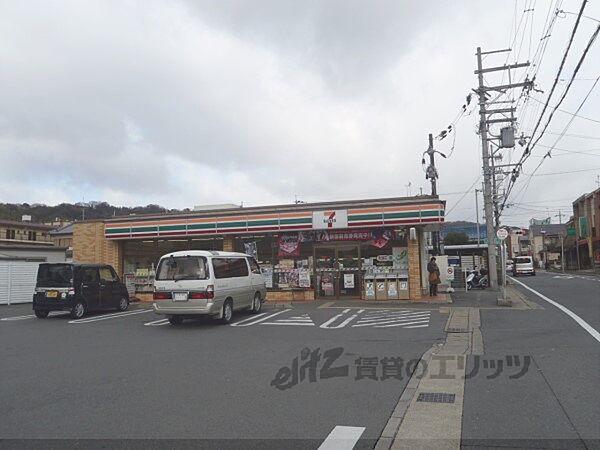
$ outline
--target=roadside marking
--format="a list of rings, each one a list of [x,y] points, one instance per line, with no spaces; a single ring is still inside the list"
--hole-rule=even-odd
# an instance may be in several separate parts
[[[35,315],[25,315],[23,316],[17,316],[4,318],[0,319],[2,321],[13,321],[29,319],[35,317]]]
[[[426,320],[416,321],[405,323],[398,323],[383,325],[377,325],[373,328],[381,328],[396,327],[409,325],[420,324],[427,324],[429,323],[429,319]]]
[[[108,314],[100,316],[78,319],[72,320],[68,322],[69,324],[90,323],[100,321],[120,318],[139,314],[151,312],[153,311],[150,309],[143,309],[141,310],[137,310]]]
[[[359,319],[352,327],[371,327],[378,328],[401,327],[406,327],[419,324],[420,327],[428,327],[431,311],[397,311],[381,310],[381,311],[370,313]]]
[[[291,309],[284,309],[273,313],[269,315],[265,316],[264,315],[269,313],[262,313],[250,318],[234,323],[230,324],[230,326],[235,326],[244,327],[254,325],[269,319],[285,312],[289,311]]]
[[[304,314],[300,316],[289,317],[291,318],[278,319],[274,322],[264,322],[260,325],[280,325],[303,326],[316,326],[308,314]]]
[[[169,322],[168,318],[164,318],[166,319],[161,319],[145,323],[143,324],[146,326],[160,326],[169,324]]]
[[[0,319],[2,321],[13,321],[24,320],[29,319],[37,317],[33,314],[34,315],[29,315],[19,316],[9,317]],[[68,315],[71,314],[67,311],[52,311],[54,312],[50,312],[48,317],[56,317]]]
[[[569,316],[574,320],[585,330],[600,343],[600,333],[597,331],[581,318],[577,315],[561,304],[547,297],[523,283],[509,276],[510,279],[524,287],[528,290],[534,293],[546,301],[559,309]]]
[[[341,313],[336,315],[321,325],[320,324],[320,328],[327,329],[337,329],[345,327],[349,323],[355,318],[357,317],[358,313],[351,316],[339,324],[334,326],[329,326],[333,323],[341,317],[342,317],[350,311],[350,309],[345,309]]]
[[[349,450],[353,449],[355,445],[365,430],[365,427],[336,426],[330,433],[317,450]]]

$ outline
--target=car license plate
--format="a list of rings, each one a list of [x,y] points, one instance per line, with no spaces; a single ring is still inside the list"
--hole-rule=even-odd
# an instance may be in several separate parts
[[[173,295],[173,301],[187,301],[188,299],[188,293],[186,292],[174,292]]]
[[[58,291],[46,291],[46,297],[49,298],[57,298],[58,296]]]

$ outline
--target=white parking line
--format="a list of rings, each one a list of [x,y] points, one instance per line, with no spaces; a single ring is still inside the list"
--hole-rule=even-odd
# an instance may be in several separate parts
[[[422,315],[420,316],[408,317],[396,319],[395,318],[377,321],[375,322],[360,322],[352,326],[355,327],[360,327],[373,326],[378,327],[379,325],[395,323],[405,323],[410,322],[416,320],[424,320],[429,321],[429,315]]]
[[[330,433],[317,450],[349,450],[353,449],[355,445],[365,430],[365,427],[336,426]]]
[[[242,320],[242,321],[230,324],[230,326],[235,326],[244,327],[254,325],[258,323],[262,322],[292,309],[285,309],[276,312],[266,316],[260,317],[264,315],[269,313],[262,313],[250,318]]]
[[[169,324],[169,320],[166,318],[165,319],[161,319],[145,323],[143,324],[146,326],[160,326]]]
[[[349,323],[358,316],[358,312],[354,314],[339,324],[334,326],[329,325],[333,323],[341,317],[342,317],[350,311],[350,309],[346,309],[341,313],[336,315],[321,325],[320,324],[320,328],[327,329],[337,329],[345,327]]]
[[[430,320],[426,319],[428,320],[415,321],[406,323],[398,323],[383,325],[375,325],[374,328],[380,328],[397,327],[401,326],[404,327],[408,325],[419,324],[428,324]]]
[[[519,284],[530,291],[534,293],[544,300],[556,307],[572,318],[574,320],[595,339],[600,343],[600,333],[592,327],[586,322],[576,314],[571,311],[567,308],[559,303],[547,297],[523,283],[511,277],[508,277],[513,281]]]
[[[30,319],[37,317],[34,315],[25,315],[23,316],[17,316],[4,318],[0,319],[2,321],[14,321]],[[71,314],[67,311],[54,311],[49,313],[49,317],[56,317],[68,315]]]
[[[2,321],[13,321],[29,319],[35,317],[35,315],[25,315],[23,316],[18,316],[8,317],[0,319]]]
[[[359,320],[359,323],[375,322],[383,320],[402,319],[407,318],[418,317],[429,316],[431,312],[425,312],[423,313],[415,313],[399,315],[389,315],[373,318],[366,317]]]
[[[108,314],[105,315],[86,318],[72,320],[67,323],[71,324],[90,323],[100,321],[120,318],[139,314],[151,312],[153,311],[150,309],[144,309],[138,310],[116,313]]]

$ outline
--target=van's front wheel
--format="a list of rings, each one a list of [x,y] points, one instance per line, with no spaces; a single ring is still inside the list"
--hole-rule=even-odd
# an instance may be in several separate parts
[[[221,323],[226,324],[230,322],[232,317],[233,312],[232,301],[230,300],[226,300],[223,306],[222,312]]]
[[[43,319],[48,317],[49,311],[39,310],[35,309],[37,310],[34,310],[35,316],[38,318]]]
[[[250,310],[253,314],[258,314],[260,311],[262,307],[262,301],[260,293],[256,293],[254,298],[253,301],[252,306]]]

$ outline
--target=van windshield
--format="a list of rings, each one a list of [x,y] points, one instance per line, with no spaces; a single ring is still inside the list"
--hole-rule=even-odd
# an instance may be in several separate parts
[[[163,258],[160,262],[156,274],[156,280],[172,280],[176,281],[181,280],[191,280],[208,279],[208,272],[206,258],[194,256],[186,256],[172,257]]]
[[[527,264],[531,263],[531,258],[527,257],[517,257],[515,261],[516,264]]]
[[[69,264],[40,264],[38,270],[36,287],[71,287],[73,284],[73,267]]]

